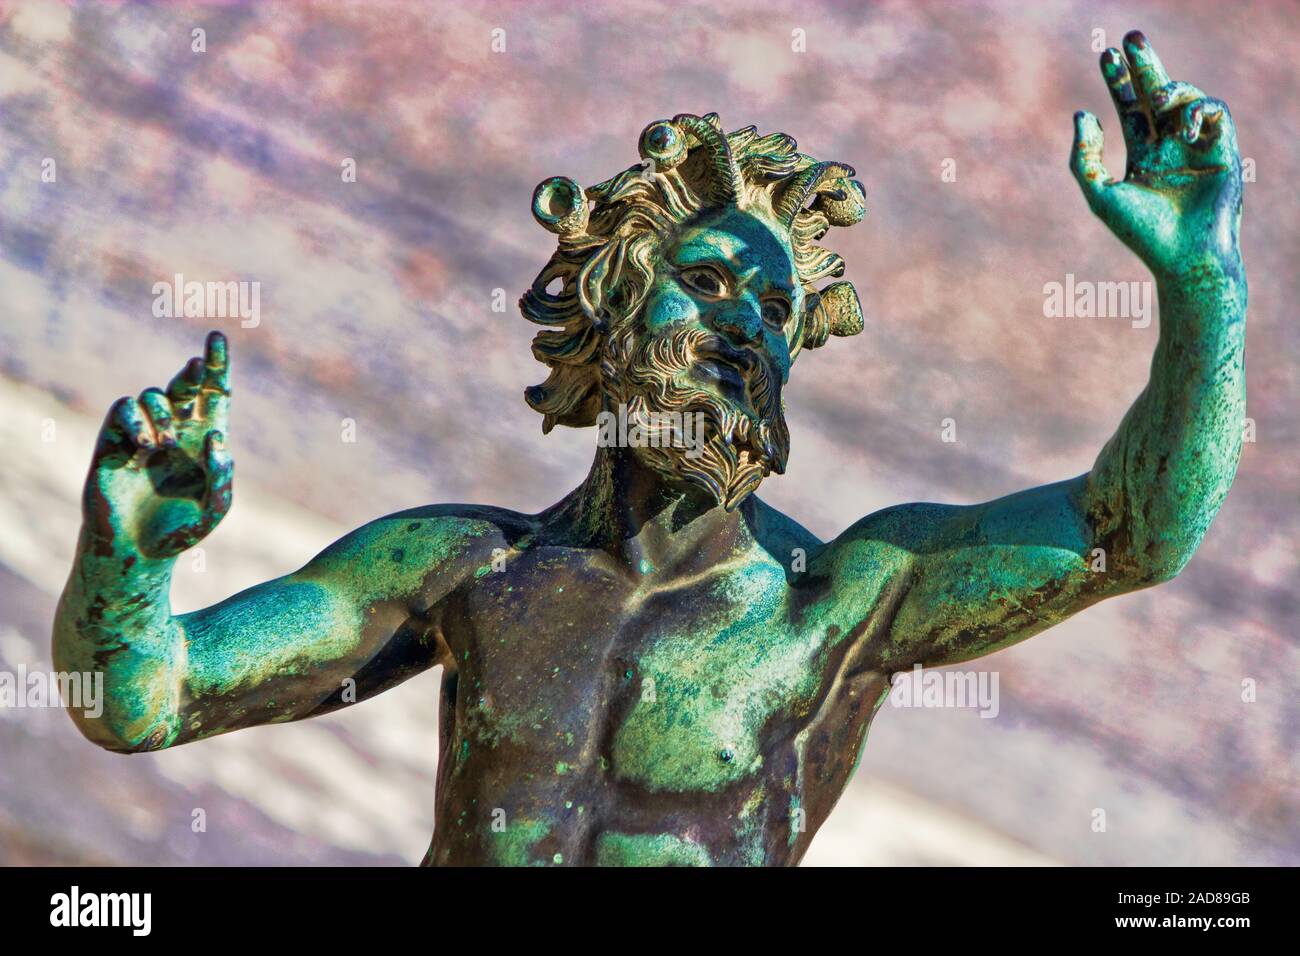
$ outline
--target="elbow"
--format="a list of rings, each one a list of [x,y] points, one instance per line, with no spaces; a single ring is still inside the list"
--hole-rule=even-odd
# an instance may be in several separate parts
[[[1169,582],[1179,575],[1186,563],[1185,561],[1177,561],[1173,562],[1158,562],[1144,569],[1141,579],[1141,586],[1152,586]]]
[[[1097,544],[1098,548],[1113,559],[1112,569],[1123,590],[1136,590],[1171,581],[1182,572],[1196,552],[1204,536],[1208,523],[1167,520],[1134,520],[1131,516]]]
[[[121,753],[134,752],[134,748],[122,732],[122,728],[113,726],[113,722],[100,715],[96,715],[76,707],[65,707],[65,711],[83,737],[89,742],[106,751]]]
[[[1135,587],[1142,588],[1169,582],[1179,575],[1187,565],[1195,552],[1195,548],[1149,545],[1131,564],[1131,574]]]
[[[163,749],[177,743],[183,723],[177,702],[177,694],[165,668],[146,661],[143,665],[133,661],[134,672],[118,664],[105,665],[91,658],[88,648],[92,640],[60,620],[56,621],[53,645],[53,659],[60,676],[60,697],[66,713],[83,737],[101,749],[116,753],[140,753]]]
[[[163,749],[171,745],[175,735],[170,732],[170,721],[160,718],[154,718],[144,721],[127,722],[110,717],[108,713],[79,707],[64,707],[75,726],[87,740],[103,750],[123,754],[145,753]]]

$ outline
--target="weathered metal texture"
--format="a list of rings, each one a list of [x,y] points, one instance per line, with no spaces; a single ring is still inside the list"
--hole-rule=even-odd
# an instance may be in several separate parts
[[[621,409],[639,426],[661,411],[703,415],[708,427],[692,448],[602,440],[588,478],[565,499],[536,516],[465,504],[433,506],[382,518],[345,537],[299,571],[192,614],[171,615],[167,590],[175,557],[207,535],[230,507],[232,466],[224,447],[229,389],[225,338],[217,334],[168,386],[113,405],[93,457],[78,557],[55,619],[54,656],[61,670],[102,670],[107,682],[103,717],[73,716],[94,743],[125,752],[164,748],[253,725],[309,717],[367,698],[434,664],[445,666],[437,829],[426,863],[789,864],[798,861],[845,785],[894,671],[971,659],[1026,638],[1101,599],[1172,578],[1193,554],[1231,484],[1242,440],[1245,279],[1237,247],[1242,182],[1235,135],[1226,106],[1167,76],[1146,39],[1136,32],[1101,57],[1130,156],[1124,182],[1111,181],[1101,163],[1101,127],[1091,114],[1076,114],[1071,166],[1092,209],[1154,272],[1162,305],[1160,337],[1149,383],[1088,474],[972,507],[906,504],[870,515],[825,543],[751,494],[765,475],[782,469],[788,445],[780,394],[801,349],[862,328],[855,296],[842,284],[818,293],[813,283],[838,273],[837,257],[812,245],[830,226],[856,223],[865,207],[850,168],[797,154],[793,140],[748,129],[724,136],[715,117],[680,116],[650,126],[640,142],[649,161],[587,191],[562,178],[539,186],[534,213],[559,236],[559,249],[522,302],[527,317],[553,327],[533,347],[553,375],[527,399],[552,424],[611,426],[601,414]]]

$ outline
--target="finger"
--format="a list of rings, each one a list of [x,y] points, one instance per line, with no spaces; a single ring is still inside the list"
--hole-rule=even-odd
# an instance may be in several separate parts
[[[169,383],[167,391],[168,397],[179,417],[186,418],[190,417],[193,401],[197,395],[204,376],[205,367],[202,358],[194,357],[186,365]]]
[[[168,545],[177,550],[187,549],[206,537],[220,522],[229,511],[232,499],[233,479],[233,462],[224,448],[224,435],[214,430],[208,432],[204,440],[203,465],[206,476],[207,489],[201,503],[201,512],[196,520],[180,527],[168,535]]]
[[[1113,103],[1119,116],[1126,143],[1130,150],[1136,144],[1146,141],[1150,134],[1150,125],[1134,87],[1128,65],[1120,51],[1112,47],[1102,52],[1100,60],[1101,71],[1110,91]]]
[[[1124,36],[1123,47],[1129,61],[1137,94],[1145,103],[1151,103],[1153,94],[1171,81],[1155,51],[1143,33],[1135,30]]]
[[[1179,81],[1172,81],[1152,94],[1151,107],[1156,114],[1162,114],[1181,109],[1189,103],[1198,99],[1203,99],[1207,97],[1203,91],[1191,84]]]
[[[176,443],[171,405],[166,396],[160,389],[150,388],[141,393],[138,400],[152,427],[159,445],[165,448],[174,447]]]
[[[1070,168],[1079,184],[1090,207],[1099,216],[1107,205],[1107,190],[1114,182],[1103,162],[1104,136],[1096,116],[1087,111],[1077,111],[1074,116],[1074,138],[1071,153]]]
[[[228,374],[229,370],[227,341],[224,335],[217,331],[211,331],[206,339],[204,360],[205,372],[203,387],[226,391],[228,387]]]
[[[1231,118],[1226,105],[1222,100],[1206,97],[1203,105],[1205,122],[1212,125],[1220,134],[1230,128],[1232,124]]]
[[[1197,100],[1186,105],[1183,110],[1181,122],[1181,134],[1184,141],[1189,145],[1197,143],[1202,128],[1204,116],[1204,100]]]
[[[108,457],[127,458],[133,456],[136,450],[135,444],[124,424],[125,420],[123,406],[134,401],[129,397],[122,397],[111,406],[107,413],[99,434],[93,456],[93,464],[97,465]]]
[[[209,432],[205,440],[204,457],[204,467],[207,475],[208,489],[204,500],[203,514],[199,522],[203,535],[212,529],[230,509],[233,485],[233,460],[225,447],[224,433],[214,430]]]
[[[204,367],[204,376],[201,390],[202,402],[202,417],[220,431],[224,431],[227,426],[229,391],[229,367],[226,338],[222,333],[214,331],[209,334],[205,348]]]
[[[144,411],[137,400],[126,398],[116,403],[113,408],[115,425],[134,448],[149,451],[157,447],[156,437]]]
[[[1205,149],[1204,161],[1225,166],[1233,166],[1237,161],[1237,145],[1234,125],[1226,105],[1220,100],[1208,97],[1199,102],[1202,120],[1196,143],[1199,147]]]

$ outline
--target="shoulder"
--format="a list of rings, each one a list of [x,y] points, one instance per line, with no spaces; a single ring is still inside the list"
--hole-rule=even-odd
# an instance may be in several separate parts
[[[536,532],[537,521],[535,516],[522,514],[508,509],[491,506],[467,504],[442,504],[424,506],[397,513],[380,519],[374,523],[388,529],[400,528],[406,532],[441,537],[451,540],[486,539],[490,541],[510,543]]]
[[[819,538],[792,518],[764,502],[755,495],[751,495],[744,504],[745,516],[755,540],[779,563],[788,565],[792,555],[801,552],[806,556],[814,553],[825,545]]]
[[[874,513],[858,521],[832,540],[823,541],[796,521],[753,496],[753,525],[756,538],[775,556],[788,558],[793,549],[802,549],[809,559],[811,568],[815,565],[825,572],[838,570],[852,574],[884,562],[896,568],[906,563],[906,558],[932,547],[941,529],[950,529],[962,508],[937,504],[915,503],[891,507]]]
[[[431,575],[444,576],[449,586],[464,573],[490,561],[497,549],[507,549],[534,530],[535,518],[505,509],[475,505],[454,504],[425,506],[392,514],[369,522],[330,545],[304,570],[327,574],[344,574],[358,578],[387,580],[397,590],[424,582]]]
[[[882,587],[890,583],[906,582],[920,557],[951,533],[955,523],[960,521],[961,507],[924,503],[910,503],[879,510],[859,520],[819,549],[813,564],[818,575],[840,585],[864,585],[870,588]]]

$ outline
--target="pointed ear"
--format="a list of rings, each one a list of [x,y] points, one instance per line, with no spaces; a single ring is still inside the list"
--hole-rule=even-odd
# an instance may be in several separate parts
[[[831,284],[818,293],[808,295],[808,316],[804,329],[801,344],[801,348],[814,349],[824,345],[829,336],[849,336],[859,334],[864,328],[863,314],[856,291],[849,281],[840,281]]]

